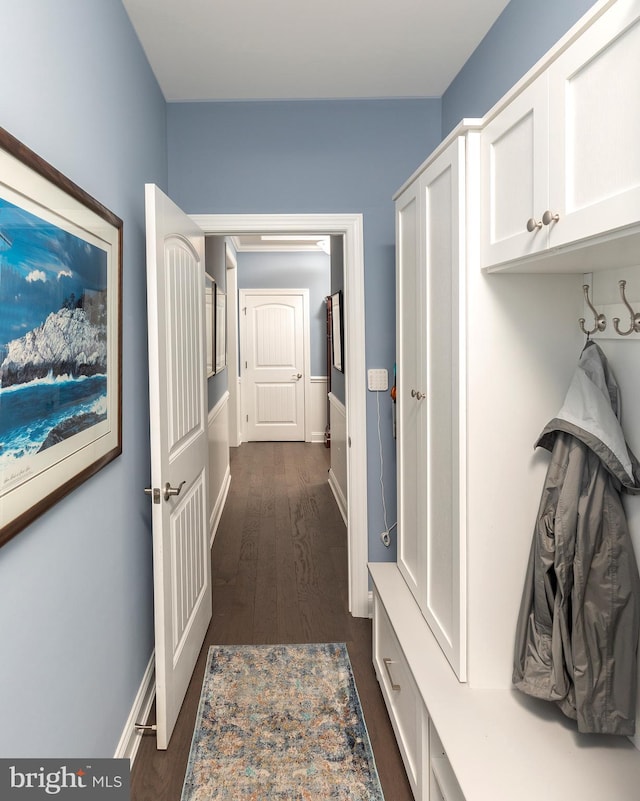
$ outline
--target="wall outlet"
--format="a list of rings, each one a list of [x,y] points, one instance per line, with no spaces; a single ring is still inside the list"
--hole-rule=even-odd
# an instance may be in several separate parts
[[[382,367],[377,369],[368,369],[368,389],[371,391],[386,391],[388,388],[388,371]]]

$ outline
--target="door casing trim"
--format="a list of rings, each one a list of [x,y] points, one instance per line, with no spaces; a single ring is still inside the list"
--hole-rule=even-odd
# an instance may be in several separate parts
[[[225,235],[257,233],[309,233],[327,235],[335,234],[345,236],[343,286],[345,309],[345,396],[347,443],[347,513],[349,576],[349,608],[352,615],[358,617],[369,617],[367,558],[368,554],[366,381],[364,274],[363,214],[191,214],[191,218],[207,234]],[[230,365],[229,381],[237,380],[237,366]]]

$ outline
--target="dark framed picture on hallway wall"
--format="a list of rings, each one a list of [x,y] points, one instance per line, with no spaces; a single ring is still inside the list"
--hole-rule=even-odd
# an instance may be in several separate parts
[[[215,301],[216,285],[214,279],[209,275],[206,272],[204,277],[205,283],[205,315],[206,373],[207,379],[215,374],[215,361],[214,357],[215,349]]]
[[[214,350],[215,356],[215,373],[217,374],[226,368],[227,361],[226,358],[226,294],[216,283],[215,292],[215,346]]]
[[[122,220],[4,130],[0,128],[0,546],[122,452],[122,334]]]
[[[343,341],[344,335],[344,329],[342,303],[342,289],[331,296],[332,324],[332,353],[333,367],[337,370],[344,373],[344,345]]]

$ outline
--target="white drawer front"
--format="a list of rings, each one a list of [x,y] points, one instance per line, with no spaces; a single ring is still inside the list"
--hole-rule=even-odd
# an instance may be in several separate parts
[[[418,789],[420,785],[420,758],[422,715],[422,702],[395,635],[377,595],[374,595],[374,663],[403,758],[414,795],[419,798]]]

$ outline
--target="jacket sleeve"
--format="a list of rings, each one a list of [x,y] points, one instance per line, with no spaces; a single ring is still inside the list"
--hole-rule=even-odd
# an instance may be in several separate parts
[[[567,646],[566,627],[566,608],[562,604],[570,589],[571,575],[558,567],[558,533],[556,529],[558,503],[563,494],[570,449],[565,435],[558,435],[547,472],[537,515],[516,631],[513,677],[514,686],[527,694],[546,700],[566,703],[572,694],[572,687],[564,652]],[[560,557],[567,551],[560,542]]]

